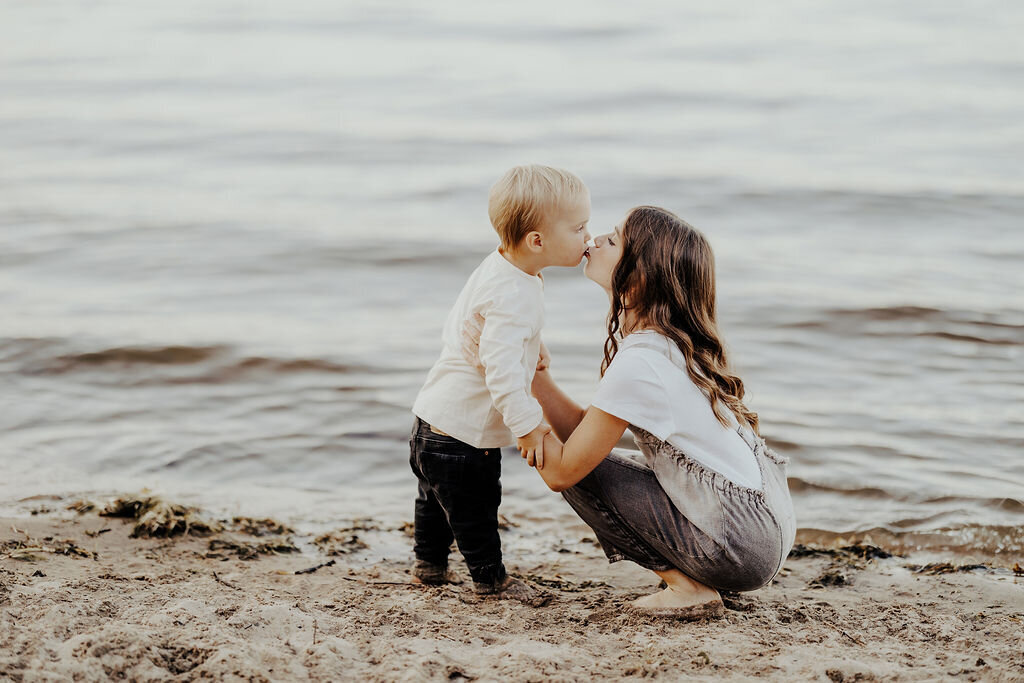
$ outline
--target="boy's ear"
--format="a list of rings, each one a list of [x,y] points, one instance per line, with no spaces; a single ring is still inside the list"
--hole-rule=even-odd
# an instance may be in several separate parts
[[[535,251],[541,249],[543,246],[543,237],[541,233],[537,231],[532,231],[525,236],[524,245],[529,249]]]

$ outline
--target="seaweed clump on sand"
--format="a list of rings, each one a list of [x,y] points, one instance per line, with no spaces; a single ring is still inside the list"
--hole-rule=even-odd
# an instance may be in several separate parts
[[[131,534],[132,538],[143,537],[167,537],[192,534],[205,535],[219,532],[223,529],[220,524],[206,520],[199,516],[198,508],[170,503],[157,496],[139,495],[121,497],[109,502],[99,514],[103,516],[138,520]]]
[[[320,535],[314,539],[314,544],[323,552],[329,556],[338,556],[352,553],[369,547],[365,542],[361,540],[357,534],[353,533],[349,530],[339,530]]]
[[[819,557],[827,557],[831,559],[831,565],[818,576],[807,583],[808,587],[817,589],[847,586],[852,583],[852,576],[846,571],[864,569],[870,561],[877,559],[887,559],[893,557],[891,553],[871,544],[861,543],[834,548],[795,544],[787,557],[792,558]]]
[[[929,563],[924,565],[908,564],[904,567],[916,573],[928,575],[937,575],[964,572],[969,572],[977,570],[990,570],[991,568],[985,564],[964,564],[958,565],[947,562],[940,562],[936,563]]]
[[[883,549],[873,545],[861,543],[835,548],[830,548],[801,544],[795,544],[789,554],[788,558],[797,558],[819,556],[825,556],[840,560],[850,561],[856,559],[862,560],[885,559],[891,558],[893,555]]]
[[[0,543],[0,551],[6,553],[5,557],[12,559],[26,561],[34,561],[42,559],[34,553],[45,553],[92,559],[97,559],[97,554],[83,548],[70,539],[57,539],[51,536],[47,536],[40,540],[28,538],[26,534],[26,539],[22,540],[14,539]]]
[[[230,522],[230,529],[251,536],[259,537],[290,534],[294,533],[294,529],[276,520],[269,518],[255,518],[236,516]]]
[[[547,588],[552,588],[566,592],[582,592],[597,588],[611,588],[611,586],[603,581],[593,580],[586,580],[579,582],[574,582],[564,579],[558,574],[552,577],[536,574],[528,574],[523,577],[531,582]]]
[[[204,555],[209,559],[220,559],[225,556],[219,551],[226,551],[235,555],[241,560],[252,560],[257,558],[261,555],[271,555],[300,552],[299,548],[288,538],[274,542],[268,542],[253,544],[224,539],[212,539],[209,543],[209,552]]]
[[[81,514],[93,511],[96,506],[93,502],[82,499],[73,502],[67,505],[66,509],[75,511]]]

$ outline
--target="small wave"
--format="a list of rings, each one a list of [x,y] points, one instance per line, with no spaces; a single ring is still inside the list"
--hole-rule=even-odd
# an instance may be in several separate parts
[[[57,375],[99,369],[107,371],[117,368],[136,368],[148,366],[165,367],[190,366],[207,362],[229,351],[227,346],[184,346],[180,345],[149,347],[116,347],[94,351],[70,353],[59,353],[67,346],[59,340],[7,340],[0,342],[0,356],[9,361],[16,360],[16,371],[22,374],[39,375]]]
[[[250,357],[237,362],[234,366],[240,371],[259,370],[274,373],[319,372],[338,373],[350,372],[354,370],[367,370],[367,366],[354,366],[337,363],[321,359],[280,359],[261,357]]]
[[[779,438],[771,437],[765,437],[767,445],[774,450],[788,453],[801,450],[802,446],[798,443]]]
[[[172,365],[199,363],[209,359],[223,351],[225,347],[166,346],[153,348],[127,347],[114,348],[101,351],[60,356],[55,360],[70,368],[79,365],[95,366],[111,363],[129,365],[141,364]]]
[[[861,320],[900,320],[909,319],[913,320],[928,319],[943,315],[943,311],[939,309],[910,305],[912,306],[901,306],[879,307],[859,309],[831,309],[825,312],[840,318],[852,317]]]
[[[924,499],[919,502],[926,504],[938,504],[947,505],[957,503],[972,503],[986,508],[999,510],[1014,513],[1024,514],[1024,501],[1013,498],[972,498],[960,496],[941,496]]]
[[[930,508],[940,505],[943,509],[942,515],[954,510],[954,506],[989,509],[1012,513],[1024,514],[1024,501],[1007,497],[937,496],[930,497],[911,492],[898,492],[877,487],[863,486],[844,487],[813,481],[799,477],[788,477],[789,491],[794,494],[821,493],[872,499],[884,499],[921,505]],[[906,519],[893,522],[899,526],[905,526],[915,520]]]
[[[776,325],[784,329],[807,330],[865,337],[885,337],[928,338],[967,343],[1006,346],[1024,345],[1024,323],[1018,321],[1021,312],[982,313],[971,311],[942,309],[910,305],[846,309],[824,309],[804,319],[785,319],[793,313],[780,311],[777,316],[766,316],[766,320],[782,320]]]
[[[996,345],[1006,345],[1010,346],[1024,344],[1024,339],[1017,340],[1005,339],[994,339],[962,334],[957,334],[949,332],[936,331],[934,332],[925,332],[917,334],[918,337],[928,337],[947,340]]]
[[[312,250],[306,249],[278,253],[273,256],[276,263],[289,267],[328,267],[349,266],[375,268],[396,268],[423,267],[431,270],[456,271],[467,276],[494,247],[484,244],[454,248],[450,243],[440,242],[412,241],[364,242],[357,245],[343,245]]]
[[[948,552],[965,555],[1016,558],[1024,549],[1024,526],[994,525],[959,525],[930,530],[901,530],[889,527],[875,527],[870,529],[839,532],[813,528],[799,528],[795,542],[800,543],[836,547],[857,543],[865,543],[879,546],[896,555],[925,551],[932,552]]]
[[[896,499],[900,498],[895,493],[876,487],[855,487],[849,488],[837,487],[809,481],[798,477],[789,477],[788,481],[790,493],[801,493],[818,492],[838,494],[844,496],[850,496],[877,499]]]
[[[401,368],[376,366],[363,363],[346,363],[320,358],[279,358],[259,356],[240,357],[228,345],[196,346],[116,347],[94,351],[71,353],[59,353],[67,346],[56,340],[23,340],[0,340],[0,360],[14,366],[15,372],[28,375],[60,375],[101,370],[105,376],[120,384],[125,374],[131,374],[133,385],[231,382],[253,376],[309,373],[338,375],[352,373],[383,374],[405,371]]]
[[[831,188],[784,186],[769,191],[740,189],[733,192],[723,201],[736,202],[750,208],[760,206],[781,207],[804,206],[820,206],[858,216],[863,220],[866,216],[891,214],[920,216],[939,215],[945,220],[951,214],[961,215],[980,210],[1004,214],[1009,217],[1019,215],[1024,201],[1024,194],[1014,187],[982,192],[967,192],[954,189],[927,191],[908,189],[904,191],[879,191],[869,187],[858,188],[850,186]]]

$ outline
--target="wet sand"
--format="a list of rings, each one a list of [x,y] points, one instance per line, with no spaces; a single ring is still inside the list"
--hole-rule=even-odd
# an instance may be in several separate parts
[[[726,596],[726,617],[713,622],[691,623],[639,619],[622,612],[624,602],[656,589],[650,574],[628,562],[609,566],[594,543],[544,562],[509,561],[510,570],[546,588],[552,600],[540,609],[505,600],[477,598],[467,584],[434,588],[411,584],[407,564],[393,560],[376,561],[359,529],[340,529],[318,543],[275,526],[237,520],[228,531],[168,538],[132,538],[133,521],[54,509],[28,518],[0,519],[0,678],[7,680],[307,680],[580,680],[643,677],[704,680],[756,677],[774,680],[1022,680],[1024,670],[1024,579],[1005,567],[956,571],[955,563],[922,571],[905,558],[872,559],[871,547],[836,553],[794,552],[775,583],[757,592]],[[466,577],[458,555],[453,567]]]

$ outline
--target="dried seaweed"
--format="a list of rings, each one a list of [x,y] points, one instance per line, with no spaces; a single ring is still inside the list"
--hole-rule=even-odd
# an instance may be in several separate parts
[[[23,540],[11,540],[0,542],[0,549],[6,553],[6,558],[24,561],[37,561],[43,558],[34,553],[45,553],[92,559],[97,558],[96,554],[83,548],[70,539],[56,539],[52,537],[46,537],[41,540],[27,538]]]
[[[244,560],[250,560],[255,559],[261,555],[268,555],[300,552],[299,548],[287,539],[281,541],[260,543],[256,544],[244,543],[226,539],[212,539],[209,543],[209,552],[206,557],[211,558],[222,557],[217,551],[226,550]]]
[[[824,572],[808,583],[808,587],[813,588],[821,588],[846,585],[850,582],[845,574],[839,571],[830,570]]]
[[[924,565],[905,565],[906,568],[916,573],[931,575],[936,575],[961,572],[965,572],[977,570],[986,570],[990,568],[986,565],[982,564],[974,564],[956,565],[946,562],[941,562],[937,563],[931,563]]]
[[[339,530],[323,534],[314,539],[314,543],[321,551],[330,556],[345,555],[370,547],[365,542],[360,539],[358,535],[347,530]]]
[[[73,502],[66,506],[66,509],[75,511],[82,514],[92,511],[97,507],[93,502],[82,499]]]
[[[841,559],[857,558],[862,560],[885,559],[892,557],[892,554],[877,546],[861,543],[835,548],[830,548],[800,544],[795,544],[789,554],[789,558],[796,558],[818,556],[826,556]]]
[[[550,577],[534,574],[528,574],[523,577],[531,582],[545,587],[552,588],[567,592],[580,592],[594,588],[610,588],[610,585],[602,581],[586,580],[577,583],[563,579],[560,576]]]
[[[231,519],[230,526],[231,530],[257,537],[272,535],[292,534],[295,530],[290,527],[270,518],[255,518],[236,516]]]
[[[157,496],[126,496],[113,500],[99,513],[101,516],[133,519],[138,520],[130,536],[135,537],[166,537],[191,534],[205,535],[218,532],[222,529],[221,525],[201,518],[197,508],[167,502]]]

